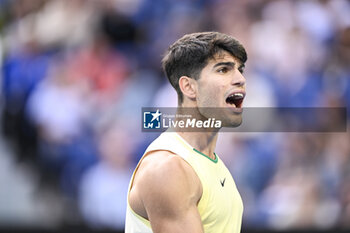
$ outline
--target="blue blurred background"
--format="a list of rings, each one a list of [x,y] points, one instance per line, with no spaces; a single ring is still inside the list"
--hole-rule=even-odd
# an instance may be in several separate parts
[[[136,163],[147,146],[158,134],[142,133],[140,126],[141,107],[150,106],[172,107],[177,105],[176,94],[162,73],[160,61],[166,48],[185,33],[214,30],[232,35],[242,42],[248,53],[245,75],[247,79],[247,96],[244,106],[265,107],[350,107],[350,1],[346,0],[230,0],[0,0],[0,77],[1,81],[0,190],[0,229],[21,228],[55,229],[67,226],[83,226],[93,229],[123,230],[128,182]],[[345,133],[224,133],[220,135],[216,151],[232,172],[245,205],[243,229],[287,230],[292,229],[350,229],[350,131]]]

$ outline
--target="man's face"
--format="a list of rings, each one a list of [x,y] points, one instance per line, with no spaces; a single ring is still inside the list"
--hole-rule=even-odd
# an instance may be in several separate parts
[[[245,79],[243,75],[244,64],[243,64],[229,53],[225,51],[222,51],[215,55],[213,59],[211,59],[201,72],[200,77],[196,82],[197,92],[196,98],[199,111],[204,118],[214,118],[222,121],[222,125],[225,127],[235,127],[240,125],[242,121],[242,105],[245,94]]]

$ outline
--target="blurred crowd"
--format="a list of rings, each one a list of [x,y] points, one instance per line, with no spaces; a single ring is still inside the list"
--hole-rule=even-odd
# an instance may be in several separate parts
[[[245,75],[247,79],[247,95],[245,107],[350,107],[350,0],[316,0],[310,1],[294,0],[49,0],[0,0],[1,127],[4,140],[15,152],[17,162],[28,164],[40,177],[36,190],[54,190],[70,202],[58,217],[63,225],[68,221],[64,213],[76,211],[72,221],[82,222],[93,228],[123,229],[128,182],[136,163],[149,143],[158,135],[141,132],[141,107],[152,106],[173,107],[177,105],[176,93],[168,83],[162,71],[160,61],[167,46],[186,33],[214,30],[232,35],[242,42],[248,53]],[[274,229],[350,227],[350,133],[222,133],[218,139],[217,153],[225,161],[232,173],[245,204],[243,226],[250,228],[270,228]]]

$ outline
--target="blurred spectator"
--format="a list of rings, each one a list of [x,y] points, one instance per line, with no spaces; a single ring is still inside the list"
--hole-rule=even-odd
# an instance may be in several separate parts
[[[99,142],[99,149],[101,157],[101,161],[86,172],[82,180],[80,187],[79,202],[82,213],[88,224],[94,228],[123,229],[125,218],[127,191],[134,164],[131,163],[132,155],[135,150],[135,145],[131,135],[122,121],[118,121],[110,125],[105,126],[106,128],[102,130]]]
[[[93,136],[89,133],[88,120],[89,114],[88,95],[89,87],[86,80],[77,79],[72,79],[66,66],[57,66],[52,71],[50,76],[45,79],[34,92],[29,100],[28,109],[32,122],[37,126],[40,141],[38,154],[40,168],[43,169],[43,178],[50,178],[50,174],[54,177],[61,177],[63,187],[67,193],[74,196],[80,175],[86,167],[92,164],[96,161],[96,156],[93,143]]]
[[[25,111],[28,98],[41,80],[45,77],[51,58],[51,54],[44,54],[28,45],[20,51],[8,53],[4,60],[2,68],[2,90],[3,100],[2,127],[4,133],[8,138],[12,140],[18,151],[18,155],[22,158],[33,158],[35,155],[36,135],[35,130],[27,118]]]

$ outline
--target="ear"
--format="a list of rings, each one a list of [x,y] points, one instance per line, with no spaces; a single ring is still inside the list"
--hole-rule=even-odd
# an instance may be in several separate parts
[[[182,92],[184,96],[186,96],[191,99],[194,99],[196,96],[195,80],[187,76],[181,76],[179,80],[179,85],[180,89]]]

